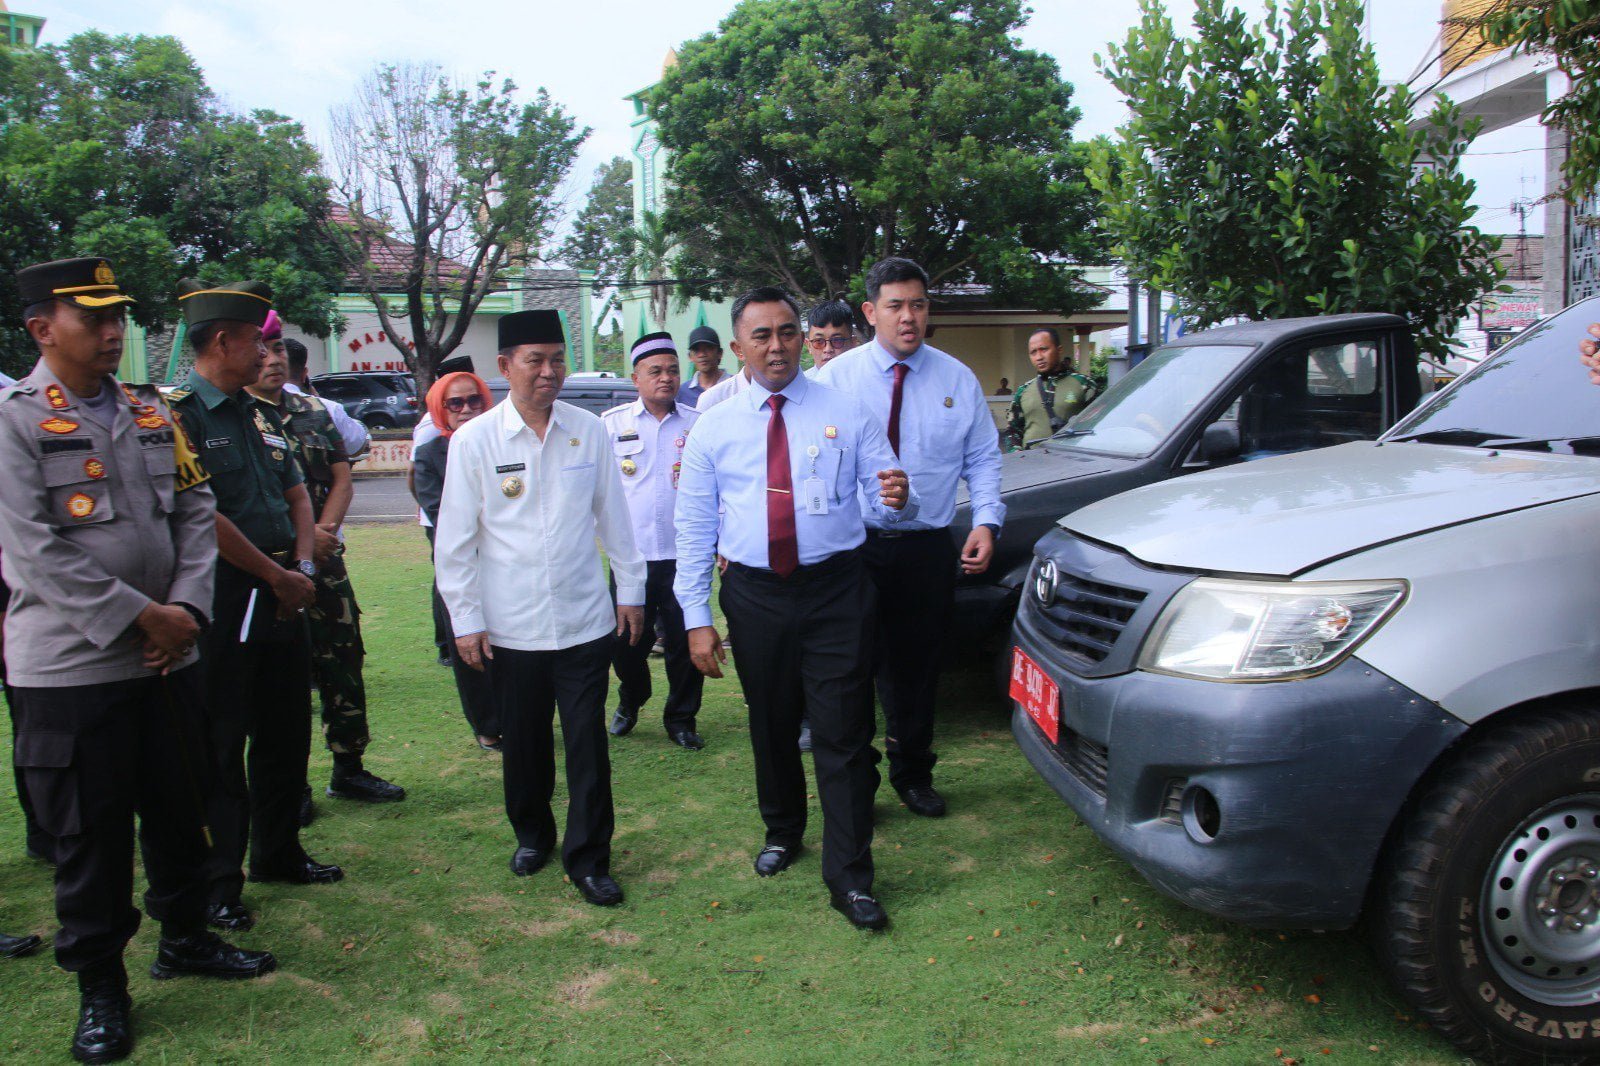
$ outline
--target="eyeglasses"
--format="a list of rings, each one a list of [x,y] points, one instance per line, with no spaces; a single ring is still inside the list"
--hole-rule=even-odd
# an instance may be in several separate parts
[[[828,338],[817,338],[807,341],[812,348],[820,350],[825,349],[838,352],[842,352],[854,346],[853,337],[845,336],[836,336]]]
[[[484,399],[479,395],[473,395],[452,397],[444,399],[443,404],[448,411],[458,413],[467,410],[482,410],[484,406]]]

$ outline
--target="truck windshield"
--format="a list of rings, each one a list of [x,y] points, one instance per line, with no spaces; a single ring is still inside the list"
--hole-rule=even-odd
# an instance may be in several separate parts
[[[1578,345],[1590,323],[1600,320],[1600,299],[1590,299],[1528,329],[1392,429],[1383,440],[1504,448],[1508,447],[1594,454],[1593,439],[1600,434],[1600,388],[1590,383],[1587,372],[1578,359]]]
[[[1049,442],[1049,448],[1072,448],[1140,459],[1156,450],[1196,406],[1208,400],[1220,384],[1255,350],[1251,345],[1198,345],[1159,348],[1089,405]]]

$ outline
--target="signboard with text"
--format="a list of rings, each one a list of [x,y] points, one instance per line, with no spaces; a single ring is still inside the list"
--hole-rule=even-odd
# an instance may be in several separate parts
[[[1486,295],[1480,303],[1479,314],[1479,328],[1486,331],[1519,331],[1535,324],[1542,318],[1542,289],[1528,288]]]

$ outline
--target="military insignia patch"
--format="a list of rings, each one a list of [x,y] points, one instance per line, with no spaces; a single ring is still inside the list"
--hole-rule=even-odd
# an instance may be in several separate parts
[[[74,518],[80,520],[91,516],[95,509],[95,500],[90,496],[83,493],[77,493],[66,500],[66,507],[69,514]]]
[[[142,402],[135,392],[124,382],[121,386],[123,393],[129,404],[143,408],[141,413],[148,413],[148,408],[144,408]]]
[[[824,433],[826,438],[831,440],[837,438],[838,432],[837,427],[829,425],[825,426]]]
[[[135,418],[135,424],[144,429],[157,429],[162,428],[168,425],[167,421],[159,415],[153,414]]]
[[[116,284],[115,274],[107,262],[103,261],[96,266],[94,273],[94,277],[96,284],[109,286]]]
[[[46,398],[49,405],[52,409],[59,410],[68,408],[70,404],[60,386],[52,384],[46,387]]]
[[[40,428],[51,433],[61,435],[77,431],[80,427],[78,423],[57,417],[52,417],[39,424]]]
[[[508,476],[501,483],[501,490],[506,497],[514,499],[522,495],[524,488],[523,482],[521,478],[514,476]]]
[[[943,406],[947,408],[953,408],[953,398],[948,396],[943,399]]]
[[[91,458],[84,461],[84,472],[86,476],[92,479],[102,479],[106,476],[106,472],[103,462],[97,458]]]
[[[637,465],[632,459],[623,459],[620,464],[621,472],[626,476],[631,476],[635,474],[637,470]]]

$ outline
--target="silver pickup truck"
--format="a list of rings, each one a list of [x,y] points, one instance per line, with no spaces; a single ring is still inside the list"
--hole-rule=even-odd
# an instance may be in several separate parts
[[[1600,1052],[1600,394],[1575,357],[1586,324],[1600,319],[1600,300],[1589,300],[1531,329],[1377,439],[1269,459],[1140,488],[1073,512],[1037,544],[1012,635],[1013,732],[1026,757],[1090,828],[1162,891],[1213,914],[1257,924],[1341,929],[1367,911],[1384,963],[1420,1013],[1467,1052],[1498,1058],[1589,1061]]]

